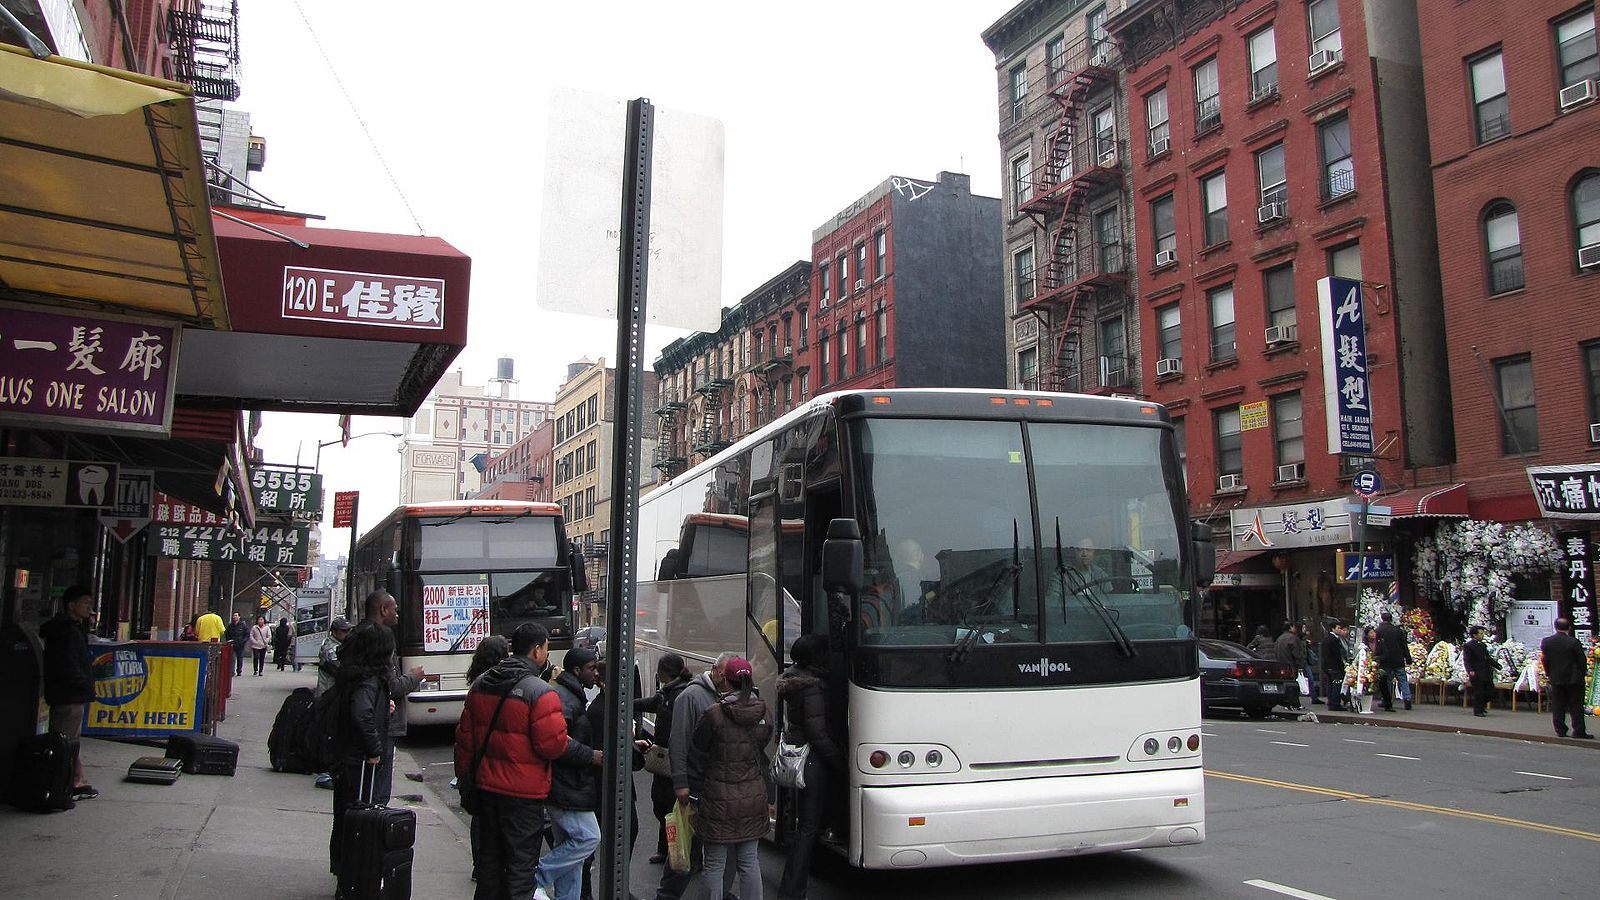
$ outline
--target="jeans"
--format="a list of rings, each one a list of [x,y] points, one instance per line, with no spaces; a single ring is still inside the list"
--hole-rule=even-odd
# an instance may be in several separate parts
[[[237,676],[242,676],[247,648],[245,645],[234,643],[232,657],[233,655],[234,674]]]
[[[530,896],[534,889],[545,816],[544,801],[526,799],[480,790],[479,812],[473,818],[474,831],[478,836],[476,867],[478,875],[473,900],[521,900]]]
[[[1396,696],[1396,685],[1398,684],[1399,699],[1410,702],[1410,686],[1404,667],[1378,669],[1376,696],[1385,706],[1392,710]]]
[[[1310,695],[1309,700],[1313,704],[1318,701],[1319,691],[1321,680],[1316,670],[1316,666],[1309,662],[1302,667],[1307,680]]]
[[[723,893],[725,864],[729,855],[734,856],[737,870],[737,893],[741,900],[760,900],[762,896],[762,880],[758,852],[758,839],[737,843],[727,844],[706,842],[704,852],[704,867],[698,879],[702,896],[708,900],[721,900]]]
[[[778,895],[781,900],[800,900],[805,897],[815,845],[819,837],[824,816],[831,772],[821,756],[813,752],[807,756],[804,772],[805,788],[798,794],[799,810],[797,828],[790,845],[789,852],[781,878]]]
[[[584,862],[598,847],[600,836],[596,813],[585,810],[571,810],[550,806],[546,810],[558,841],[538,863],[537,882],[554,900],[579,900],[581,885],[581,869]]]

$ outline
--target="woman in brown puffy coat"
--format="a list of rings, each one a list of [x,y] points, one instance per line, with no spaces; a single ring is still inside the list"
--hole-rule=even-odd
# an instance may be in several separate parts
[[[729,855],[736,859],[738,896],[743,900],[759,900],[762,896],[762,881],[758,855],[758,840],[768,832],[769,812],[767,789],[762,770],[765,748],[771,734],[766,705],[753,691],[752,668],[748,660],[736,656],[725,663],[724,675],[733,690],[702,714],[693,732],[691,753],[698,756],[704,778],[695,818],[696,835],[704,844],[704,865],[700,879],[706,897],[718,900],[723,896],[724,871]]]

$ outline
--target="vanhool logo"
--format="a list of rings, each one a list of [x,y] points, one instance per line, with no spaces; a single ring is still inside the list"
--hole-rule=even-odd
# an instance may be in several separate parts
[[[1070,664],[1064,661],[1054,661],[1046,657],[1042,657],[1038,662],[1028,663],[1018,663],[1019,672],[1025,674],[1035,674],[1045,677],[1051,674],[1071,671]]]

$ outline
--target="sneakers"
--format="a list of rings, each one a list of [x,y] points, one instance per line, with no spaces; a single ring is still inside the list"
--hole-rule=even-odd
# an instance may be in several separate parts
[[[532,896],[534,900],[553,900],[542,886],[536,886],[535,890]]]
[[[1487,712],[1483,711],[1476,711],[1472,714],[1476,717],[1487,717]]]
[[[86,784],[81,786],[73,788],[70,796],[74,800],[89,800],[97,798],[99,794],[98,790],[91,785]]]

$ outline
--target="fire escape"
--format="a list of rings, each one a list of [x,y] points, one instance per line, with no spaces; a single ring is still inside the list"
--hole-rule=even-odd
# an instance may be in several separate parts
[[[1055,102],[1054,117],[1045,127],[1045,162],[1031,172],[1031,196],[1019,207],[1048,238],[1033,273],[1018,273],[1016,317],[1035,315],[1048,342],[1041,342],[1038,374],[1032,386],[1040,390],[1079,391],[1080,356],[1090,303],[1098,296],[1110,297],[1127,284],[1120,241],[1098,247],[1088,221],[1088,201],[1107,190],[1120,188],[1123,180],[1120,148],[1113,129],[1110,135],[1078,134],[1089,94],[1098,87],[1116,84],[1108,45],[1083,40],[1054,60],[1045,60],[1047,96]]]
[[[658,442],[652,467],[661,471],[666,479],[671,479],[685,470],[687,462],[683,449],[683,439],[678,430],[679,420],[686,406],[675,389],[667,388],[662,391],[660,404],[655,411],[660,420],[660,433],[664,439]]]
[[[694,429],[691,441],[691,451],[707,458],[730,445],[721,427],[720,418],[724,397],[731,385],[731,379],[724,373],[719,359],[717,370],[698,376],[695,392],[703,397],[702,414],[698,427]]]
[[[238,0],[225,3],[200,1],[183,10],[175,6],[168,11],[170,44],[175,79],[192,87],[197,98],[236,101],[240,93],[237,77],[240,60],[238,37]]]

